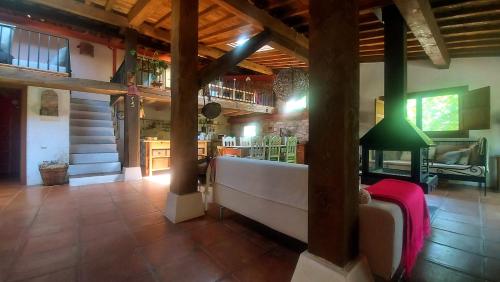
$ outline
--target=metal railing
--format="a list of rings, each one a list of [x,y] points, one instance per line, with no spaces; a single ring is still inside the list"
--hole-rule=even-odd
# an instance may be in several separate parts
[[[170,87],[170,82],[167,78],[167,72],[170,70],[159,70],[157,61],[146,57],[138,56],[137,59],[137,63],[136,82],[138,86],[156,88],[164,90]]]
[[[65,38],[61,37],[20,28],[10,25],[0,24],[0,63],[41,70],[71,74],[69,44],[69,40]]]

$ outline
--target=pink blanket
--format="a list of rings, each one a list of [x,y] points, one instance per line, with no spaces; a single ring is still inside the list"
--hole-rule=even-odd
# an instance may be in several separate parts
[[[404,222],[403,247],[402,259],[406,272],[407,277],[410,275],[419,253],[423,247],[425,238],[430,235],[431,230],[429,214],[423,191],[418,185],[413,183],[399,180],[389,179],[385,179],[365,189],[376,199],[391,202],[397,204],[402,210]]]

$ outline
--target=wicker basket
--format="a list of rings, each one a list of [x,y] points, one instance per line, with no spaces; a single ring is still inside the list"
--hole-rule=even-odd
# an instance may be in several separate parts
[[[66,167],[54,168],[39,168],[39,169],[43,182],[44,185],[47,186],[61,185],[66,183],[67,179],[67,174],[68,166],[64,166]]]

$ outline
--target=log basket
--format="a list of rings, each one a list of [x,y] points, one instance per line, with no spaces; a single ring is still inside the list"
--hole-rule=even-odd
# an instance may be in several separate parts
[[[41,167],[39,169],[43,182],[44,186],[48,186],[61,185],[66,183],[67,181],[67,175],[68,165],[63,165],[65,166],[53,167],[49,167],[45,168]]]

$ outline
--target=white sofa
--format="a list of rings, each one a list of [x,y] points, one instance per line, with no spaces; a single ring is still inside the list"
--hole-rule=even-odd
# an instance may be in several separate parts
[[[216,162],[216,169],[213,193],[213,198],[216,203],[296,239],[307,243],[307,233],[308,217],[307,208],[308,166],[304,165],[229,157],[217,157]],[[368,205],[360,205],[360,251],[367,257],[372,273],[384,279],[390,280],[398,269],[401,261],[403,228],[403,217],[400,208],[395,204],[373,200]]]

